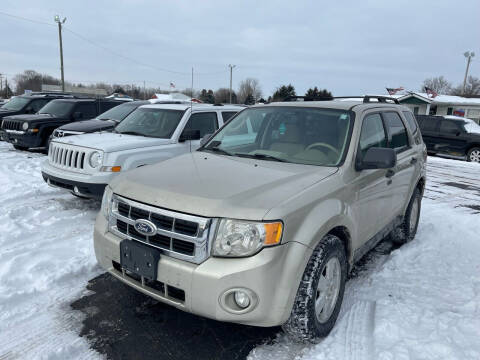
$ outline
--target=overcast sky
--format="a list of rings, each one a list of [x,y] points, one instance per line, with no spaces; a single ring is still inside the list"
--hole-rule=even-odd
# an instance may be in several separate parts
[[[425,77],[443,75],[455,84],[463,82],[466,61],[462,53],[470,49],[478,54],[471,65],[470,74],[480,77],[480,0],[421,0],[407,1],[365,0],[361,1],[245,0],[229,1],[199,0],[131,0],[101,1],[84,0],[74,1],[52,0],[1,0],[0,11],[54,25],[53,18],[56,13],[65,16],[64,45],[65,79],[74,82],[90,82],[101,81],[142,84],[145,79],[147,86],[160,86],[167,88],[172,81],[180,88],[190,87],[190,70],[194,67],[194,85],[195,89],[229,87],[228,63],[237,65],[233,74],[234,89],[246,77],[257,77],[266,96],[270,95],[277,86],[291,82],[301,95],[311,86],[326,88],[338,96],[371,93],[385,93],[385,87],[403,86],[410,90],[418,90]],[[11,75],[30,69],[60,77],[59,65],[58,32],[57,27],[20,20],[0,14],[0,72]],[[70,33],[68,29],[94,42],[97,46]]]

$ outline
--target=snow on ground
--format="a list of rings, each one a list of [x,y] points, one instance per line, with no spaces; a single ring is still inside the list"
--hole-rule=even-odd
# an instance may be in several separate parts
[[[417,235],[414,241],[378,259],[347,283],[343,306],[335,327],[329,336],[315,345],[306,346],[293,343],[282,334],[273,344],[259,346],[250,353],[249,359],[300,359],[304,360],[337,359],[380,359],[384,360],[417,359],[480,359],[480,165],[452,160],[429,157],[427,188],[422,205],[421,219]]]
[[[36,153],[14,151],[12,146],[0,141],[0,359],[55,359],[94,358],[99,356],[90,350],[86,341],[78,336],[80,321],[77,313],[70,310],[69,303],[83,293],[88,280],[100,273],[100,269],[96,265],[92,243],[92,226],[100,203],[78,199],[70,195],[47,186],[41,177],[40,166],[46,156]]]
[[[315,345],[294,344],[281,333],[274,343],[259,346],[250,353],[249,359],[313,359],[480,359],[480,165],[429,157],[427,186],[418,233],[414,241],[390,253],[378,254],[359,269],[348,283],[341,313],[332,334]],[[92,243],[93,222],[99,207],[99,202],[78,199],[62,191],[48,187],[41,178],[40,166],[45,157],[37,153],[15,151],[9,144],[0,142],[0,359],[87,359],[99,357],[79,335],[80,315],[69,307],[70,303],[84,294],[87,281],[102,272],[95,262]]]

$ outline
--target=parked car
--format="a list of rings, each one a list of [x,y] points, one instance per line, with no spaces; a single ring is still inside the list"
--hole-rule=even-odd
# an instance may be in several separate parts
[[[218,106],[202,104],[178,103],[180,104],[157,104],[140,106],[119,123],[111,133],[106,132],[73,136],[63,139],[54,139],[51,143],[49,155],[42,168],[42,174],[45,181],[51,185],[66,189],[75,195],[85,197],[101,198],[105,187],[112,179],[120,173],[128,170],[162,161],[181,154],[187,153],[198,148],[201,136],[207,133],[214,133],[224,122],[226,117],[244,108],[235,106]]]
[[[12,97],[9,101],[4,104],[0,106],[0,124],[1,125],[3,118],[9,116],[21,114],[34,114],[38,111],[49,102],[55,99],[72,97],[72,95],[62,93],[58,94],[54,93],[34,93],[30,95],[24,95],[16,96]],[[4,140],[5,134],[0,125],[0,127],[0,140]]]
[[[334,325],[341,307],[347,275],[353,264],[388,234],[392,240],[403,244],[413,239],[417,229],[426,174],[426,149],[420,136],[415,135],[405,115],[415,119],[407,107],[389,103],[383,97],[376,102],[370,97],[363,103],[355,101],[296,102],[274,103],[247,108],[234,117],[195,152],[127,172],[113,179],[105,190],[100,213],[97,217],[94,232],[94,247],[99,264],[117,278],[139,291],[182,310],[217,320],[259,326],[283,326],[284,330],[303,341],[327,335]]]
[[[440,116],[416,115],[424,141],[430,154],[476,162],[480,162],[480,126],[472,120],[466,118],[455,116]]]
[[[30,148],[48,147],[50,136],[54,129],[62,125],[74,122],[93,118],[109,109],[123,103],[122,101],[101,99],[70,98],[68,99],[57,99],[50,102],[44,106],[34,115],[17,115],[4,118],[2,122],[2,129],[5,133],[5,140],[13,144],[16,149],[23,150]]]
[[[142,105],[161,103],[166,103],[181,104],[187,102],[179,101],[166,102],[153,99],[150,100],[125,102],[101,114],[94,119],[70,123],[59,127],[52,134],[52,138],[62,138],[67,136],[76,135],[101,131],[110,131],[114,129],[116,125],[137,108]]]

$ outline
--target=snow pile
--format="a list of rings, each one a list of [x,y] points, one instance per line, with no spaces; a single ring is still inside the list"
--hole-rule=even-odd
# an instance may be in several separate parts
[[[78,336],[80,325],[79,315],[70,309],[69,303],[80,296],[84,290],[88,280],[100,273],[93,253],[92,236],[94,219],[99,208],[99,203],[77,199],[70,195],[46,186],[41,176],[40,165],[46,156],[33,153],[14,151],[11,145],[0,141],[0,358],[45,359],[55,359],[96,358],[97,354],[88,348],[87,342]]]
[[[302,346],[290,342],[283,334],[273,344],[259,346],[251,352],[249,359],[300,359],[304,360],[339,359],[480,359],[480,195],[480,165],[436,158],[429,158],[429,176],[418,233],[414,241],[386,255],[381,256],[367,266],[366,270],[348,282],[341,313],[331,334],[316,345]]]

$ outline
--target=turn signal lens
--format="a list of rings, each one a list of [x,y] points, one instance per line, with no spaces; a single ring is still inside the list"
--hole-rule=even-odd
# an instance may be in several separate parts
[[[111,171],[114,172],[120,172],[121,170],[121,166],[113,166],[112,168],[111,166]]]
[[[121,166],[111,166],[113,167],[107,166],[102,166],[100,169],[100,171],[105,172],[120,172],[121,170]]]
[[[278,222],[279,223],[268,223],[264,224],[265,230],[265,236],[264,245],[275,245],[280,243],[282,232],[282,223]]]

